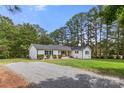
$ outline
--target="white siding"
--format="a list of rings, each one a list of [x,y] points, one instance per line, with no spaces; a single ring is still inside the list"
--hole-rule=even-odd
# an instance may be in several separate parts
[[[73,58],[86,59],[91,59],[91,49],[88,47],[84,48],[83,50],[75,50],[77,51],[79,52],[77,53],[76,54],[74,49],[72,52],[71,50],[71,55]],[[29,57],[32,59],[37,59],[37,54],[43,54],[44,55],[45,54],[45,50],[38,50],[33,46],[32,45],[29,49]],[[53,55],[61,55],[61,51],[57,50],[53,50]],[[86,51],[89,51],[89,54],[85,54]],[[82,55],[82,53],[83,53],[83,54]]]
[[[32,59],[37,59],[37,51],[35,47],[33,46],[31,46],[29,50],[29,57]]]
[[[73,56],[71,57],[82,59],[82,51],[78,51],[78,53],[75,53],[75,51],[72,51],[71,55]]]
[[[84,48],[81,52],[81,50],[74,50],[71,52],[71,56],[74,58],[85,59],[91,59],[91,49],[88,47]],[[89,54],[85,54],[85,51],[89,51]],[[78,53],[75,53],[75,51],[78,51]],[[83,54],[82,55],[82,53],[83,53]]]
[[[45,55],[45,50],[38,50],[38,54],[42,54]],[[58,50],[53,50],[53,55],[58,55]]]
[[[43,54],[44,56],[45,52],[44,50],[43,50],[38,50],[38,54]]]
[[[61,55],[61,51],[58,51],[58,55]]]
[[[91,59],[91,49],[88,47],[86,47],[83,51],[83,59]],[[85,54],[86,51],[89,51],[89,54]]]
[[[58,50],[53,50],[53,55],[58,55],[59,54]]]

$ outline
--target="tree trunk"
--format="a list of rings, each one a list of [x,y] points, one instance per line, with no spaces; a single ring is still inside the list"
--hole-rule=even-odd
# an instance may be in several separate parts
[[[108,54],[108,39],[109,27],[108,22],[107,24],[106,27],[107,25],[106,30],[106,46],[105,55],[107,58]]]
[[[97,58],[98,50],[97,52],[98,46],[97,37],[97,33],[96,22],[94,27],[95,29],[95,52]]]
[[[101,39],[102,27],[102,21],[101,19],[100,30],[100,59],[101,57],[101,51],[102,53],[101,48]]]
[[[89,46],[90,35],[89,30],[90,32],[89,26],[88,24],[88,28],[87,37],[87,43]]]
[[[81,26],[81,46],[83,46],[83,28]]]
[[[122,51],[123,58],[124,60],[124,28],[122,31],[122,50],[123,52]]]
[[[119,26],[117,26],[117,50],[117,55],[119,55],[119,49],[120,47],[118,45],[120,45],[119,41],[120,39],[119,40],[120,34],[119,36],[120,32],[119,34],[120,30],[119,32]]]

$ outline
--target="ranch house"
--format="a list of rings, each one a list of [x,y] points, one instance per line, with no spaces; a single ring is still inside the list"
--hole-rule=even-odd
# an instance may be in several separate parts
[[[32,59],[38,59],[39,55],[42,55],[42,59],[53,58],[71,58],[69,57],[73,58],[86,59],[91,59],[91,48],[89,46],[85,46],[81,47],[82,46],[76,47],[72,47],[60,45],[47,45],[35,44],[31,44],[29,48],[29,57]]]

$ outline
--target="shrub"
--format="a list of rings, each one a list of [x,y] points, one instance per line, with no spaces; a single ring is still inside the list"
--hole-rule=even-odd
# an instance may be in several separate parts
[[[70,58],[75,58],[72,56],[70,56]]]
[[[117,54],[116,59],[120,59],[120,56],[118,55]]]
[[[116,59],[116,56],[118,55],[113,55],[114,59]]]
[[[0,54],[0,59],[5,59],[5,56],[1,55]]]
[[[62,55],[58,55],[58,58],[61,59],[62,57]]]
[[[50,57],[50,55],[46,55],[46,58],[49,59]]]
[[[104,59],[104,56],[101,56],[101,59]]]
[[[41,60],[45,57],[44,56],[43,54],[39,54],[38,57],[39,60]]]
[[[95,57],[98,59],[101,57],[99,56]]]
[[[103,59],[107,59],[108,57],[104,55],[103,55],[99,58]]]
[[[51,56],[55,59],[58,57],[55,55]]]
[[[114,59],[114,57],[115,56],[112,55],[108,56],[108,59]]]
[[[97,57],[93,55],[90,57],[95,58]]]

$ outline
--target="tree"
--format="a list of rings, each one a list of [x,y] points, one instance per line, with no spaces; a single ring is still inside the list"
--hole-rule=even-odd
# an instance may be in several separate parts
[[[33,26],[33,25],[27,23],[26,25],[25,23],[22,25],[17,25],[16,28],[16,36],[14,41],[13,44],[10,45],[11,49],[10,48],[11,54],[11,56],[14,57],[27,57],[28,53],[28,49],[30,45],[30,44],[35,43],[36,43],[38,34],[36,30]]]
[[[80,13],[75,15],[66,23],[67,29],[68,27],[68,31],[70,34],[70,38],[71,46],[76,46],[80,45],[83,46],[84,42],[84,33],[85,27],[84,29],[85,25],[86,17],[86,13]]]
[[[54,40],[55,44],[64,44],[66,40],[65,35],[65,27],[61,27],[61,28],[55,30],[54,32],[50,33],[50,37]]]
[[[4,7],[10,12],[14,14],[21,11],[21,8],[19,6],[15,5],[5,5]]]
[[[1,16],[0,17],[0,58],[5,58],[9,57],[9,55],[10,51],[9,53],[10,46],[9,45],[11,44],[14,37],[14,33],[13,35],[14,31],[14,28],[12,20],[7,17]]]
[[[102,14],[103,16],[102,12],[103,6],[99,5],[98,7],[97,5],[98,17],[98,21],[99,33],[99,44],[98,42],[99,48],[99,53],[101,59],[102,53],[102,45],[101,47],[102,35],[103,25],[103,21]]]
[[[94,50],[95,54],[94,55],[97,57],[98,54],[98,18],[100,17],[98,16],[98,11],[96,7],[94,7],[88,12],[88,15],[89,16],[87,20],[88,20],[87,27],[89,28],[87,29],[87,36],[88,38],[87,39],[88,39],[88,44],[89,44],[89,40],[90,40],[90,43],[94,45],[93,51]],[[91,40],[90,39],[91,39]]]
[[[117,36],[118,34],[118,39],[116,40],[119,40],[119,37],[120,39],[120,44],[119,41],[118,42],[118,43],[121,47],[121,48],[123,52],[124,50],[124,46],[123,39],[124,39],[123,30],[121,29],[124,29],[124,24],[123,26],[124,20],[124,6],[119,5],[121,6],[117,6],[111,5],[113,6],[104,6],[104,12],[106,12],[106,13],[108,17],[106,17],[110,20],[110,24],[111,23],[115,21],[117,21],[118,27],[117,34],[118,32]],[[124,55],[124,51],[123,53],[123,57]],[[120,50],[120,48],[117,49]]]
[[[40,36],[40,38],[38,40],[38,44],[45,44],[43,45],[53,44],[53,40],[48,36],[46,35],[42,35],[44,36]]]

